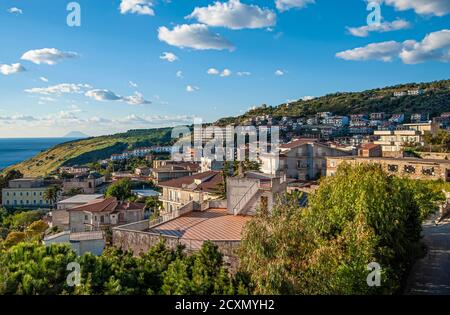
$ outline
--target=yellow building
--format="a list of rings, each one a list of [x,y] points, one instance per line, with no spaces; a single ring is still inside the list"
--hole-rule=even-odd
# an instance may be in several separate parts
[[[44,198],[44,194],[47,189],[49,185],[43,179],[33,178],[24,178],[22,179],[17,179],[9,181],[8,188],[2,189],[2,205],[7,208],[48,208],[52,205]]]

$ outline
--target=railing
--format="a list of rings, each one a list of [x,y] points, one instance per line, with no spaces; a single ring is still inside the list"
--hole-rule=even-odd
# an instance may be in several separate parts
[[[162,215],[155,219],[150,221],[149,224],[148,229],[166,222],[177,218],[183,215],[191,212],[195,210],[196,204],[194,201],[190,202],[179,209]]]
[[[243,209],[246,204],[251,200],[259,190],[259,181],[254,183],[242,197],[239,201],[233,208],[234,215],[238,215]]]

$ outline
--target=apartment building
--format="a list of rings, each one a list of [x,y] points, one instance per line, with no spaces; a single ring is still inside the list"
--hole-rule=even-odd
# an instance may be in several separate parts
[[[260,155],[260,159],[262,164],[261,169],[263,173],[277,175],[284,172],[288,178],[300,180],[313,180],[326,175],[326,157],[333,156],[347,156],[353,154],[351,152],[337,148],[333,148],[314,139],[298,139],[280,146],[280,154],[274,154],[272,153]]]
[[[207,171],[209,172],[200,173],[171,180],[157,184],[163,189],[162,196],[159,200],[163,202],[163,207],[166,212],[171,212],[177,210],[192,201],[201,204],[207,200],[216,199],[216,195],[219,184],[223,183],[222,173],[217,171]]]
[[[185,162],[169,161],[154,161],[153,164],[154,167],[150,169],[150,175],[156,183],[163,182],[183,177],[190,176],[196,173],[200,170],[200,165],[196,163],[189,162]]]
[[[401,157],[403,154],[403,147],[407,144],[420,145],[424,145],[424,141],[422,132],[417,130],[409,129],[399,129],[395,130],[378,130],[374,131],[374,135],[378,137],[378,140],[374,141],[374,144],[379,144],[382,148],[382,155],[385,157]]]
[[[44,193],[51,185],[58,184],[57,182],[46,181],[40,178],[23,178],[9,181],[7,188],[2,189],[2,206],[6,208],[48,208],[51,206],[50,201],[44,199]]]

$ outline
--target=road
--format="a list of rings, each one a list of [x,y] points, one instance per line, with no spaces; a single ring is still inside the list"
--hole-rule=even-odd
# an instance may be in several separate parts
[[[428,220],[424,225],[423,229],[424,241],[428,248],[427,255],[422,259],[416,262],[411,272],[405,294],[412,295],[446,295],[450,294],[450,218],[448,217],[436,226],[433,219]]]

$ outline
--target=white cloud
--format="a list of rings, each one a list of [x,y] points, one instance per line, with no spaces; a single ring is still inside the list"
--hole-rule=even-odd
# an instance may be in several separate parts
[[[138,84],[133,82],[134,81],[129,81],[129,85],[132,87],[137,88],[138,86]]]
[[[291,9],[296,8],[300,9],[305,7],[309,4],[314,4],[316,0],[276,0],[275,3],[276,3],[276,7],[279,11],[283,12]]]
[[[386,62],[390,61],[399,54],[402,48],[402,44],[395,41],[387,41],[389,42],[373,43],[366,46],[340,52],[336,54],[337,57],[346,60],[364,61],[365,60],[378,60]]]
[[[48,78],[41,76],[39,79],[44,82],[48,82],[49,81]]]
[[[220,71],[214,68],[210,68],[207,70],[207,74],[212,75],[217,75],[221,72]]]
[[[165,60],[167,60],[169,62],[173,62],[178,60],[178,57],[174,54],[170,52],[163,52],[163,53],[160,57],[160,59]]]
[[[227,40],[221,37],[220,35],[210,32],[207,26],[203,24],[192,24],[190,25],[184,24],[175,26],[172,31],[165,27],[160,27],[158,30],[158,36],[159,40],[163,41],[170,45],[182,48],[191,48],[199,50],[208,50],[206,49],[222,50],[227,49],[231,51],[234,50],[234,46]]]
[[[131,105],[140,105],[151,104],[151,101],[146,100],[141,93],[137,92],[135,92],[134,95],[125,97],[122,97],[122,100]]]
[[[7,11],[12,14],[23,14],[23,13],[22,9],[16,7],[12,7],[7,10]]]
[[[439,61],[444,62],[450,62],[450,30],[444,30],[428,34],[421,42],[417,42],[413,40],[405,41],[403,44],[404,47],[399,56],[404,63],[409,64],[416,64],[425,62],[431,60]]]
[[[184,73],[180,70],[176,72],[176,77],[179,78],[184,78],[183,74]]]
[[[251,72],[245,71],[240,71],[236,73],[238,76],[250,76],[251,74]]]
[[[102,89],[94,89],[96,90],[91,90],[86,92],[85,95],[90,98],[91,98],[97,101],[115,101],[123,99],[110,90]]]
[[[227,69],[224,69],[220,75],[222,77],[227,77],[231,76],[232,73],[231,70]]]
[[[85,93],[85,97],[86,96],[97,101],[122,101],[128,104],[133,105],[138,105],[151,104],[151,102],[144,99],[142,94],[135,91],[135,95],[122,97],[109,90],[103,89],[93,89],[95,90],[90,90]]]
[[[135,13],[133,14],[154,16],[155,14],[153,9],[152,8],[153,4],[151,0],[121,0],[120,6],[120,10],[121,14],[133,13]]]
[[[36,64],[44,64],[53,65],[62,60],[65,59],[75,58],[79,56],[76,52],[64,52],[59,50],[55,48],[42,48],[44,49],[30,50],[24,53],[20,59],[25,60],[32,62]]]
[[[397,10],[402,11],[413,9],[417,14],[424,15],[444,16],[450,13],[450,0],[384,0],[385,4],[389,5],[394,6]],[[382,2],[383,0],[377,0]]]
[[[55,85],[43,88],[36,88],[26,89],[25,92],[30,93],[36,94],[51,95],[58,95],[67,94],[82,93],[84,89],[88,89],[93,87],[89,86],[91,85],[83,84],[62,83],[62,84]]]
[[[416,64],[431,61],[450,62],[450,30],[446,29],[428,34],[422,41],[418,42],[414,40],[407,40],[402,43],[393,41],[378,43],[373,43],[366,46],[353,49],[337,53],[336,56],[340,59],[361,61],[368,60],[378,60],[386,62],[393,60],[395,58],[399,58],[406,64]]]
[[[0,131],[3,136],[15,137],[19,136],[23,137],[50,136],[59,136],[65,134],[70,131],[76,129],[91,135],[101,135],[119,132],[123,132],[130,129],[143,129],[157,127],[163,127],[179,125],[189,125],[193,123],[194,117],[185,115],[176,115],[172,116],[166,115],[147,115],[139,116],[134,113],[122,118],[113,118],[93,116],[94,117],[82,117],[77,115],[82,111],[70,110],[50,114],[43,116],[34,116],[19,114],[8,116],[0,116]],[[20,133],[17,132],[18,128],[20,128]]]
[[[186,91],[189,92],[194,92],[199,90],[199,87],[190,85],[189,84],[186,88]]]
[[[26,69],[19,63],[15,63],[10,65],[6,64],[0,64],[0,73],[7,76],[8,75],[10,75],[26,71]]]
[[[228,77],[232,75],[232,71],[229,69],[225,69],[221,71],[215,68],[210,68],[207,70],[207,74],[212,75],[218,75],[222,77]]]
[[[286,72],[285,70],[281,70],[279,69],[275,71],[275,75],[278,76],[283,76],[287,73]]]
[[[365,37],[369,36],[370,32],[377,32],[381,33],[394,31],[399,30],[406,29],[410,27],[410,22],[400,19],[391,22],[383,22],[379,24],[367,25],[359,27],[347,27],[348,31],[353,35],[359,37]]]
[[[306,101],[312,100],[316,98],[313,96],[305,96],[301,98],[301,100]]]
[[[190,15],[185,18],[190,19],[196,19],[201,23],[217,27],[225,27],[236,30],[248,28],[250,29],[263,28],[273,26],[276,24],[276,15],[272,10],[265,8],[261,8],[256,5],[247,5],[242,3],[238,0],[230,0],[227,2],[222,3],[218,1],[213,4],[206,7],[196,7]]]

